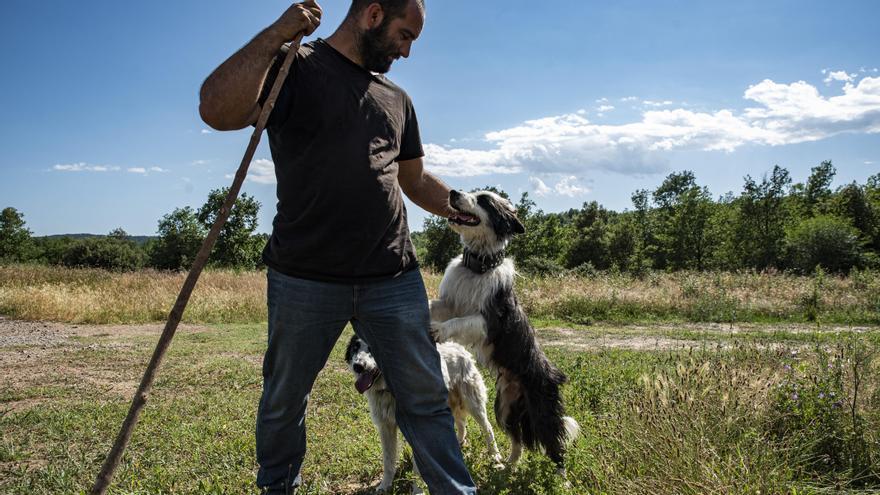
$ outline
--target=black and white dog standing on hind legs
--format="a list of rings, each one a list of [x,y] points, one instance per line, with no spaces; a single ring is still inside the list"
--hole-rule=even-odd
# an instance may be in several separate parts
[[[437,344],[444,381],[448,391],[448,402],[453,415],[459,444],[464,444],[466,436],[466,421],[468,413],[474,418],[482,431],[495,468],[503,468],[502,460],[486,410],[487,394],[483,378],[471,354],[461,345],[453,343]],[[345,359],[349,368],[355,376],[355,388],[367,397],[372,421],[379,431],[383,455],[383,477],[376,492],[385,492],[391,487],[395,474],[398,455],[398,442],[396,414],[396,401],[389,389],[367,343],[356,336],[352,336],[346,351]],[[414,484],[412,493],[424,493]],[[414,461],[414,469],[419,478],[418,468]]]
[[[479,362],[497,374],[495,408],[496,422],[511,438],[510,464],[514,466],[521,456],[523,447],[533,450],[542,450],[557,466],[559,474],[565,476],[564,457],[566,448],[578,435],[580,427],[574,419],[565,415],[560,387],[567,377],[549,361],[537,342],[535,332],[514,293],[515,268],[511,259],[505,257],[504,249],[515,234],[524,233],[524,228],[510,202],[493,192],[464,193],[452,190],[448,202],[455,212],[449,219],[450,227],[459,234],[464,246],[464,253],[452,260],[445,271],[439,290],[439,299],[431,301],[431,331],[437,342],[456,341],[473,349]]]

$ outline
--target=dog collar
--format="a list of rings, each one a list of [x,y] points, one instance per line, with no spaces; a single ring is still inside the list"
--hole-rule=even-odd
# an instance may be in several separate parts
[[[505,260],[505,253],[503,250],[498,252],[493,255],[485,256],[480,256],[465,248],[463,252],[462,264],[475,273],[482,274],[499,266]]]

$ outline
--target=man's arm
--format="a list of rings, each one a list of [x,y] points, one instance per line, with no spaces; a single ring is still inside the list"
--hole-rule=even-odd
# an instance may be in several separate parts
[[[243,128],[255,122],[260,114],[259,99],[267,73],[274,58],[278,53],[283,43],[291,40],[300,32],[310,35],[320,23],[321,9],[314,0],[308,0],[302,3],[292,5],[282,16],[224,62],[208,76],[201,88],[199,112],[204,122],[213,128],[219,130],[234,130]]]
[[[453,212],[448,205],[450,188],[438,178],[432,174],[424,170],[422,158],[399,161],[398,181],[405,195],[418,206],[431,213],[446,218]]]

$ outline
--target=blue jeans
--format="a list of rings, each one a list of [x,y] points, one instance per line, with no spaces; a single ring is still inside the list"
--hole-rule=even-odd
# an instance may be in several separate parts
[[[305,414],[312,386],[346,324],[350,322],[358,336],[367,342],[396,400],[398,425],[413,449],[414,459],[432,495],[476,493],[475,486],[467,470],[456,438],[438,353],[429,333],[429,314],[426,294],[420,271],[412,270],[393,279],[363,284],[328,283],[295,278],[268,269],[268,345],[263,364],[263,392],[258,411],[256,430],[256,452],[259,465],[257,484],[284,493],[291,487],[299,485],[299,473],[306,449]]]

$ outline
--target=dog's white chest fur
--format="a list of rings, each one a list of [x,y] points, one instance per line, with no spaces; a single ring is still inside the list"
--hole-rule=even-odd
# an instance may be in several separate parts
[[[506,259],[497,267],[482,274],[475,273],[462,264],[462,256],[460,255],[449,264],[444,274],[439,290],[440,299],[446,303],[449,312],[444,319],[480,314],[484,306],[500,288],[513,286],[515,271],[513,263],[510,259]]]

